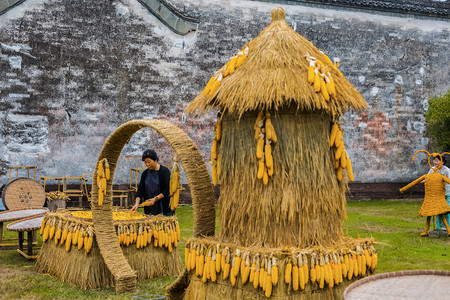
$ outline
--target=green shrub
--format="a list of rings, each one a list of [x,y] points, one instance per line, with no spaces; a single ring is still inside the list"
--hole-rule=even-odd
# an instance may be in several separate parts
[[[425,115],[426,127],[425,136],[431,139],[434,148],[440,151],[450,151],[450,88],[444,95],[436,96],[429,99],[429,105],[428,110]]]

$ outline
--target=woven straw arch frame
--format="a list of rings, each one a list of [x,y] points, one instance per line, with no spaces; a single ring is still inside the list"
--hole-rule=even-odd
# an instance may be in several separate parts
[[[194,236],[204,235],[209,236],[214,235],[215,225],[215,201],[210,178],[208,171],[201,155],[191,138],[182,130],[175,125],[163,120],[132,120],[121,125],[108,137],[98,157],[93,180],[92,191],[92,201],[93,221],[97,243],[101,254],[108,268],[115,278],[117,292],[136,289],[136,275],[125,258],[116,237],[112,214],[112,186],[115,168],[122,150],[133,134],[142,128],[149,127],[155,130],[167,140],[179,158],[186,175],[191,192],[194,220]],[[111,178],[108,182],[102,207],[98,205],[97,169],[98,163],[103,157],[109,161]]]

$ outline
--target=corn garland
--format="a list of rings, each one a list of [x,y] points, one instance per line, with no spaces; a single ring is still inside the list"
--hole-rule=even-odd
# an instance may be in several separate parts
[[[237,55],[233,55],[233,57],[221,68],[211,77],[203,91],[203,94],[206,95],[213,96],[219,87],[223,79],[228,76],[233,74],[237,68],[239,68],[246,60],[249,52],[249,48],[247,44],[240,50],[239,50]]]
[[[153,220],[144,215],[137,213],[132,214],[128,212],[113,212],[113,218],[116,229],[118,242],[122,246],[126,246],[135,245],[137,249],[143,248],[149,245],[153,242],[154,247],[164,248],[171,253],[177,247],[180,240],[180,228],[177,219],[172,217],[163,220],[159,219]],[[44,243],[54,239],[55,245],[64,245],[67,252],[70,252],[73,245],[79,250],[84,249],[88,254],[93,246],[94,231],[91,211],[75,211],[70,213],[62,212],[52,213],[50,212],[46,214],[41,224],[40,234],[43,238]]]
[[[339,182],[342,181],[342,175],[343,169],[345,169],[350,182],[354,182],[354,178],[353,171],[350,159],[345,149],[343,137],[344,132],[341,131],[340,124],[334,122],[331,127],[330,137],[329,140],[329,144],[330,148],[334,146],[334,165],[337,179]]]
[[[217,117],[218,117],[217,121],[216,121],[214,138],[212,143],[211,152],[211,169],[212,181],[214,186],[217,186],[220,174],[220,150],[219,152],[222,130],[222,125],[220,119],[221,114],[219,113]]]
[[[307,80],[313,87],[316,93],[320,92],[323,97],[326,101],[330,101],[331,97],[336,98],[336,90],[334,80],[329,71],[330,67],[335,71],[342,77],[342,73],[336,68],[339,64],[340,59],[337,59],[335,63],[332,63],[330,59],[322,52],[324,60],[328,64],[326,65],[320,60],[307,54],[306,53],[305,58],[309,61],[309,65],[307,75]]]
[[[260,111],[255,122],[254,126],[255,134],[255,138],[257,141],[256,156],[258,160],[257,177],[258,179],[262,179],[264,185],[268,185],[268,180],[273,174],[273,163],[272,148],[271,144],[275,144],[277,142],[277,138],[275,130],[270,118],[270,113],[268,112]]]
[[[255,248],[249,249],[227,245],[212,240],[208,241],[196,239],[192,239],[186,243],[185,254],[185,263],[188,272],[195,272],[196,276],[201,277],[203,283],[216,282],[218,276],[222,276],[223,280],[228,280],[233,287],[239,277],[243,285],[250,284],[256,289],[262,291],[267,298],[271,297],[273,287],[278,285],[280,274],[285,282],[294,292],[303,291],[310,285],[321,288],[331,288],[355,277],[364,277],[369,271],[373,272],[377,265],[378,256],[373,244],[373,240],[361,240],[348,242],[344,245],[330,249],[324,249],[319,247],[308,249],[298,249],[292,248],[287,253],[285,249],[273,249],[269,252],[259,251]],[[284,262],[282,271],[279,269],[280,259]]]
[[[106,194],[106,189],[107,183],[110,179],[110,169],[109,164],[106,158],[102,158],[98,163],[97,174],[97,185],[99,189],[98,194],[98,205],[101,206],[103,205],[103,199]]]
[[[172,211],[173,211],[178,207],[180,195],[180,191],[182,187],[181,183],[180,168],[179,162],[177,157],[174,157],[173,161],[175,161],[173,163],[169,185],[170,201],[170,206]]]

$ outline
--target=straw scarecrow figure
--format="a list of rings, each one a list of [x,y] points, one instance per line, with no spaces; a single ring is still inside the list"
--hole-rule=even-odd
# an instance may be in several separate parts
[[[446,229],[449,237],[450,235],[450,227],[444,215],[450,212],[450,208],[445,199],[445,185],[446,183],[450,184],[450,179],[443,175],[438,173],[438,170],[442,167],[442,155],[447,154],[446,152],[442,154],[436,153],[431,154],[425,150],[419,150],[413,155],[412,160],[413,161],[416,154],[420,152],[424,152],[428,154],[428,163],[433,172],[433,173],[424,175],[420,177],[404,187],[400,189],[401,193],[418,184],[424,182],[425,184],[425,197],[419,213],[420,216],[427,216],[425,232],[420,233],[420,236],[427,236],[430,226],[430,221],[432,216],[439,216],[441,219]],[[437,168],[431,166],[430,161],[430,157],[439,158],[441,163]]]
[[[346,169],[349,179],[354,180],[350,161],[345,150],[339,118],[346,109],[360,110],[367,107],[365,100],[345,78],[329,58],[291,28],[285,20],[285,14],[282,8],[272,10],[272,22],[253,40],[249,42],[212,77],[205,88],[189,105],[187,112],[199,114],[211,109],[219,110],[211,152],[213,185],[220,184],[219,210],[220,214],[220,234],[214,238],[193,238],[187,242],[185,255],[186,273],[168,289],[168,296],[190,299],[255,299],[274,296],[299,298],[305,296],[331,298],[343,288],[343,281],[349,282],[353,277],[363,276],[376,265],[376,255],[372,239],[354,240],[343,236],[342,220],[345,216],[345,193],[347,181],[343,174]],[[186,291],[180,292],[182,282],[189,282]],[[324,286],[336,287],[324,290]]]

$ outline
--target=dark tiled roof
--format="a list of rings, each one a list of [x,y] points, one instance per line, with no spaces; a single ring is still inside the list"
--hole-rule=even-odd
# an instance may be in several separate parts
[[[361,9],[379,11],[389,13],[394,13],[409,14],[423,16],[445,18],[449,19],[450,0],[289,0],[285,1],[281,0],[257,0],[262,1],[276,3],[295,4],[318,5],[337,6],[347,8]]]

